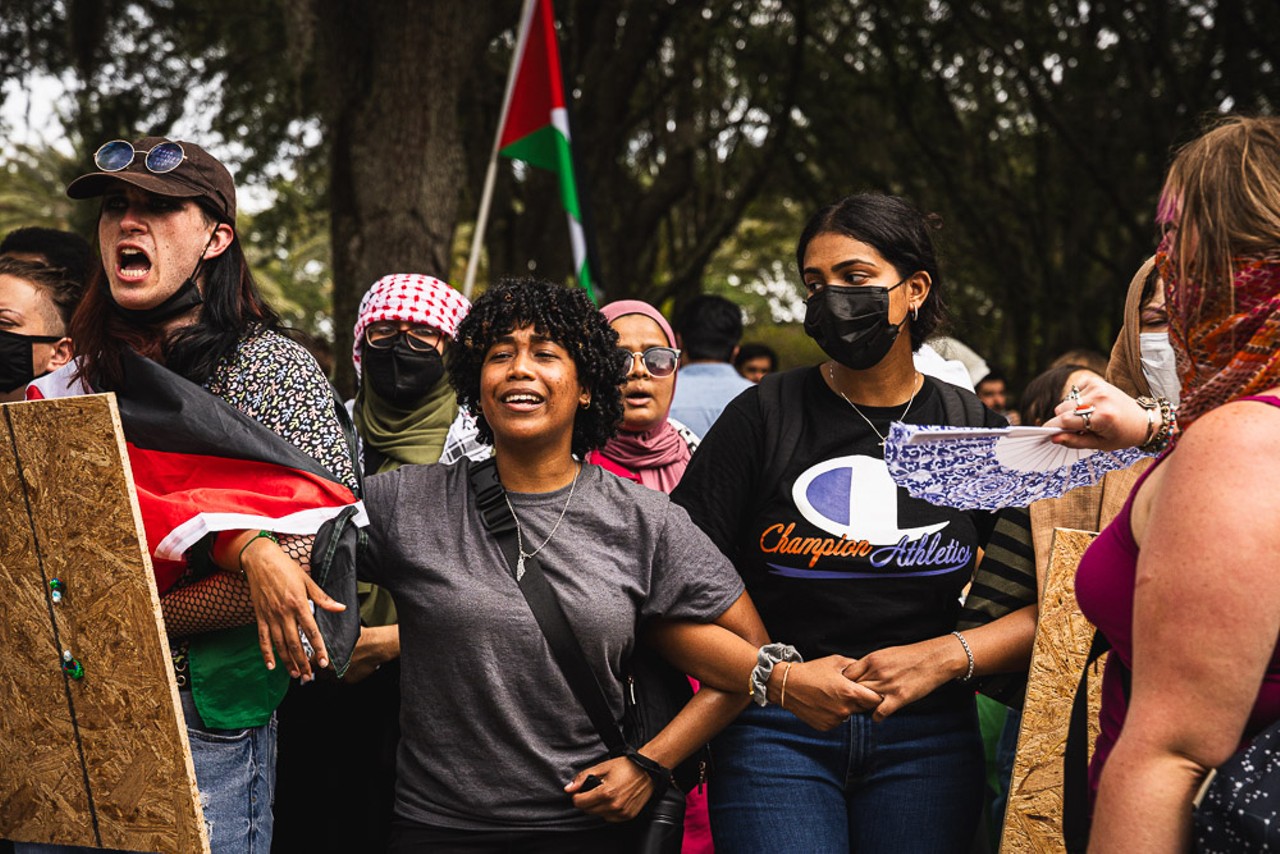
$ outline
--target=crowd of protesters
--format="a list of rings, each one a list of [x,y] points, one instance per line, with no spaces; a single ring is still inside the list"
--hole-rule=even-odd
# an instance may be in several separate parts
[[[360,386],[346,403],[257,290],[237,233],[235,183],[225,166],[197,144],[155,136],[107,142],[66,194],[99,204],[94,247],[68,232],[23,228],[0,243],[0,403],[111,390],[132,403],[123,417],[144,422],[173,395],[240,427],[258,462],[275,455],[302,484],[284,508],[262,474],[199,490],[199,534],[175,547],[166,505],[141,503],[204,815],[214,852],[322,850],[463,851],[983,851],[994,816],[983,808],[986,767],[977,691],[1011,708],[1005,739],[1014,738],[1038,612],[1037,569],[1054,526],[1103,530],[1078,569],[1079,605],[1111,645],[1098,746],[1091,770],[1093,850],[1184,850],[1192,845],[1192,799],[1207,774],[1280,718],[1280,586],[1269,582],[1280,546],[1277,444],[1280,418],[1280,119],[1225,118],[1176,153],[1159,199],[1160,241],[1129,287],[1123,327],[1111,356],[1072,350],[1016,394],[1003,372],[956,361],[943,338],[949,284],[933,249],[934,220],[900,197],[854,193],[814,212],[797,238],[796,273],[806,292],[805,330],[825,360],[785,371],[768,345],[743,342],[743,311],[724,297],[697,296],[668,319],[657,306],[629,299],[595,307],[584,291],[530,278],[496,281],[473,302],[428,272],[387,272],[360,301],[352,356]],[[1157,459],[1109,476],[1130,496],[1113,521],[1100,515],[1098,491],[994,511],[962,511],[912,498],[890,478],[884,458],[891,423],[991,428],[1021,423],[1061,428],[1052,441],[1076,450],[1138,447]],[[689,679],[675,714],[621,749],[613,742],[634,701],[633,663],[648,654]],[[325,591],[312,576],[312,543],[360,506],[359,588]],[[652,828],[674,802],[675,843],[653,848]],[[18,851],[66,851],[51,840],[26,840]]]

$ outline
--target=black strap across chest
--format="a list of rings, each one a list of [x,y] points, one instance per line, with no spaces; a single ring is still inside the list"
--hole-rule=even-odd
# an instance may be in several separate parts
[[[649,774],[668,773],[659,764],[636,752],[626,741],[611,710],[605,693],[588,661],[563,609],[548,581],[537,558],[526,555],[524,559],[525,572],[517,584],[546,639],[556,662],[575,696],[584,709],[612,757],[627,756]],[[483,525],[496,540],[514,576],[519,557],[516,520],[505,497],[505,490],[499,479],[495,460],[491,459],[471,464],[469,475],[471,487]]]

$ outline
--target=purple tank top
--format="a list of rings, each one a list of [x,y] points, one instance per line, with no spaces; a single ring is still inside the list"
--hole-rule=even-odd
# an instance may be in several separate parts
[[[1126,669],[1132,666],[1132,619],[1136,573],[1139,549],[1133,538],[1130,524],[1133,499],[1146,478],[1164,461],[1163,457],[1139,477],[1119,514],[1100,534],[1082,557],[1076,576],[1076,597],[1082,612],[1109,640],[1112,647],[1104,673],[1100,719],[1101,728],[1090,768],[1090,784],[1095,793],[1102,768],[1121,731],[1127,707],[1119,669],[1112,664],[1117,657]],[[1269,664],[1257,699],[1248,719],[1244,735],[1246,741],[1262,729],[1280,718],[1280,647],[1278,643]],[[1264,402],[1280,409],[1280,398],[1269,396],[1251,396],[1237,400]]]

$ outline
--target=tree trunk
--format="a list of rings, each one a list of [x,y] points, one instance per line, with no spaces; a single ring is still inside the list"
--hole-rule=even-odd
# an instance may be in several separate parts
[[[463,144],[459,128],[459,105],[471,72],[463,58],[483,55],[488,31],[488,5],[457,0],[435,0],[427,4],[401,0],[338,4],[316,0],[314,7],[317,22],[316,65],[318,89],[329,135],[331,178],[329,193],[332,243],[336,369],[335,382],[344,396],[354,392],[355,380],[349,353],[359,300],[375,279],[392,272],[420,272],[448,279],[462,181],[465,177]]]

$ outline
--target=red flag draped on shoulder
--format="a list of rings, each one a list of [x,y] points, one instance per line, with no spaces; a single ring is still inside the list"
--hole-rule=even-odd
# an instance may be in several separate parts
[[[162,595],[186,570],[186,552],[209,533],[232,530],[269,530],[277,533],[310,534],[349,505],[358,508],[357,525],[367,524],[363,506],[351,489],[312,457],[213,394],[145,358],[127,351],[124,357],[125,378],[121,388],[115,390],[135,486],[159,590]],[[31,400],[93,393],[74,377],[75,362],[32,382],[26,394]]]

